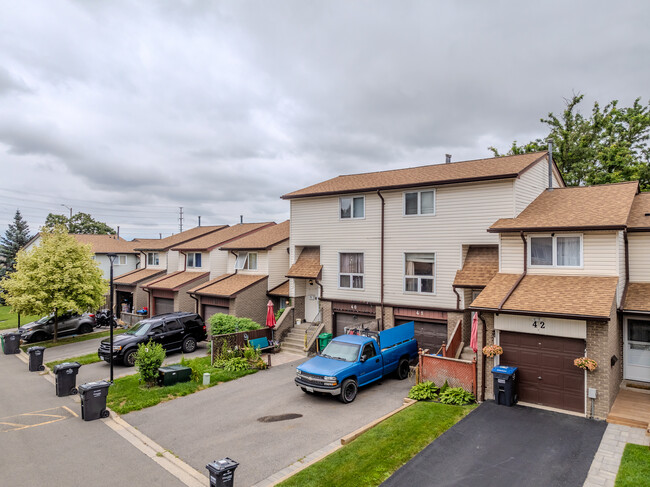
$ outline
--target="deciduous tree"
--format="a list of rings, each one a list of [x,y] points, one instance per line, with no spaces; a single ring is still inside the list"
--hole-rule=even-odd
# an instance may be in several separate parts
[[[60,214],[54,214],[50,213],[46,218],[44,227],[50,229],[51,229],[58,225],[64,225],[71,234],[114,234],[117,232],[105,223],[93,219],[90,214],[80,212],[75,214],[70,218]]]

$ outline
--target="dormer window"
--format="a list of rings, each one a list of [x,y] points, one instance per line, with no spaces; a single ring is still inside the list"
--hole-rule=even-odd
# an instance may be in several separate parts
[[[258,254],[255,252],[242,252],[238,254],[235,264],[235,270],[257,270],[257,260]]]
[[[147,255],[147,265],[155,265],[155,266],[159,265],[159,253],[155,252],[148,252]]]
[[[201,268],[202,266],[202,254],[200,253],[188,253],[187,256],[187,267],[190,268]]]
[[[340,219],[361,219],[365,217],[365,196],[360,196],[358,197],[340,197]]]
[[[563,235],[559,236],[551,235],[549,236],[531,236],[529,239],[529,265],[534,266],[559,267],[581,267],[583,263],[582,235]]]

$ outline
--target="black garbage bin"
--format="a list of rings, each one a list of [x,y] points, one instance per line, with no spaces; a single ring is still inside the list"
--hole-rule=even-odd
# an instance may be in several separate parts
[[[227,457],[225,458],[206,465],[210,475],[210,487],[232,487],[234,484],[234,472],[239,463]]]
[[[518,401],[516,390],[516,375],[517,367],[497,366],[492,369],[495,403],[500,405],[504,405],[509,407],[514,405]]]
[[[71,395],[76,395],[78,392],[76,388],[76,377],[78,373],[78,369],[82,366],[77,362],[65,362],[54,367],[53,369],[56,379],[56,396],[61,397]]]
[[[29,372],[40,371],[44,370],[43,361],[45,347],[35,346],[28,349],[27,351],[29,355]]]
[[[19,347],[20,343],[21,335],[20,333],[6,333],[2,335],[2,340],[3,350],[4,354],[17,354],[21,352]]]
[[[81,415],[83,420],[88,421],[95,420],[101,418],[106,418],[111,414],[106,408],[106,399],[110,382],[102,380],[100,381],[86,383],[79,386],[79,394],[81,398]]]

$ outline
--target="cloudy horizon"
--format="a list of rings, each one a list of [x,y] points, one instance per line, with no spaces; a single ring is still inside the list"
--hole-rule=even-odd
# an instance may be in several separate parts
[[[48,213],[86,212],[114,227],[119,225],[123,236],[149,238],[178,232],[178,207],[184,207],[184,228],[195,227],[199,214],[204,225],[262,221],[283,221],[289,217],[289,204],[279,196],[340,174],[356,173],[444,162],[446,152],[456,161],[490,156],[489,145],[506,152],[513,140],[524,142],[547,134],[539,118],[563,111],[565,99],[576,93],[586,94],[581,110],[588,114],[595,100],[604,104],[614,99],[627,106],[638,96],[647,104],[650,81],[648,28],[650,6],[642,2],[546,2],[535,5],[511,2],[337,1],[195,1],[169,2],[32,0],[19,4],[0,0],[0,169],[0,233],[4,233],[18,207],[35,233]]]

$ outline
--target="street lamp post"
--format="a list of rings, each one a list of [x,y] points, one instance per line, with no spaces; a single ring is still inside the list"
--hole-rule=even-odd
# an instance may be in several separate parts
[[[108,253],[107,255],[110,261],[110,296],[109,300],[110,306],[109,312],[110,332],[110,352],[109,356],[110,372],[110,382],[113,383],[113,339],[114,311],[113,313],[114,304],[113,300],[114,290],[113,267],[114,261],[117,257],[117,253]]]
[[[72,226],[72,221],[73,211],[72,207],[70,207],[64,204],[61,204],[61,205],[69,210],[70,214],[68,226],[68,231],[71,232]]]

